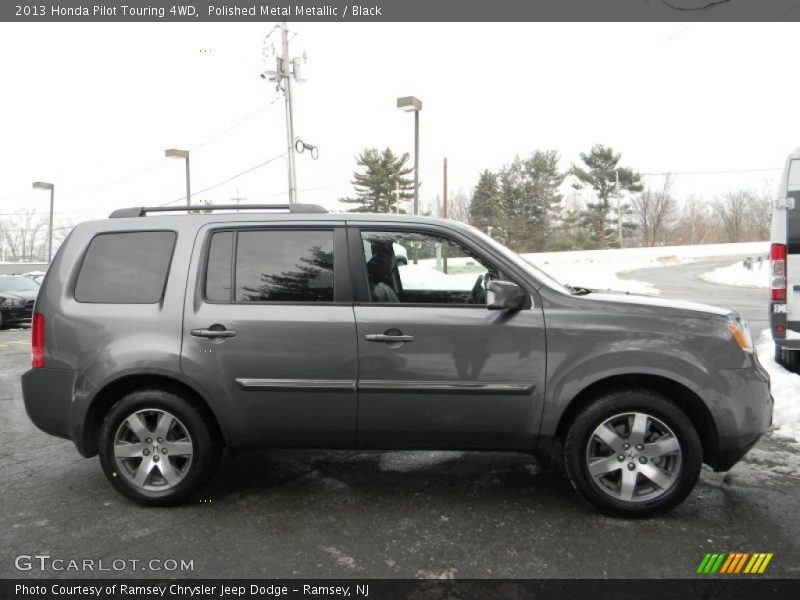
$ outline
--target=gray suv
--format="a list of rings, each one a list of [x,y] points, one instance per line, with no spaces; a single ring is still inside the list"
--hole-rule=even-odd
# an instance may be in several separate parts
[[[126,497],[145,505],[175,505],[198,491],[215,472],[224,447],[497,450],[531,452],[542,462],[565,468],[579,495],[606,513],[629,516],[653,515],[676,506],[692,491],[703,463],[725,471],[737,462],[771,425],[772,403],[768,377],[756,358],[747,325],[736,312],[704,305],[563,286],[477,229],[450,221],[386,214],[330,214],[316,205],[256,205],[239,214],[205,206],[186,214],[152,214],[185,209],[139,208],[116,210],[109,219],[80,224],[69,235],[49,268],[36,302],[32,325],[32,368],[21,377],[29,418],[45,432],[72,440],[82,456],[98,456],[109,482]]]

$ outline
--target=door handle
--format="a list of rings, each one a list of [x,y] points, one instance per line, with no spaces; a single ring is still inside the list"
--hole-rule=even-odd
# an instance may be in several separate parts
[[[400,342],[413,342],[415,338],[410,335],[398,335],[376,334],[366,334],[365,337],[366,341],[395,343]]]
[[[192,329],[190,332],[191,335],[196,337],[215,338],[230,338],[236,336],[238,332],[231,330],[227,330],[223,328],[219,329],[212,329]]]

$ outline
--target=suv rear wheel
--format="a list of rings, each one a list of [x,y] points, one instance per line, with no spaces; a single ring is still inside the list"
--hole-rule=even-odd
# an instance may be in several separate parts
[[[702,448],[698,434],[687,415],[668,399],[648,390],[628,390],[609,393],[596,400],[575,419],[568,433],[565,444],[565,462],[570,480],[582,497],[604,512],[619,516],[652,516],[669,510],[684,500],[696,483],[702,464]]]
[[[100,460],[105,474],[114,487],[127,498],[144,505],[161,506],[178,504],[197,492],[215,472],[221,456],[221,445],[215,438],[212,428],[202,414],[183,398],[173,393],[158,388],[131,392],[113,405],[102,425],[99,443]]]

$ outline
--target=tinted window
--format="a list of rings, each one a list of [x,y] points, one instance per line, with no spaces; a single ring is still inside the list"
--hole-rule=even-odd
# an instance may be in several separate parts
[[[233,232],[223,232],[212,235],[209,251],[206,282],[206,299],[213,301],[228,301],[232,299],[231,293],[232,287],[231,282],[232,270]]]
[[[144,232],[114,233],[97,235],[91,242],[85,256],[78,278],[75,290],[75,299],[80,302],[125,304],[130,303],[155,303],[161,301],[176,237],[175,232],[159,231]]]
[[[235,301],[332,302],[334,297],[333,268],[333,231],[240,231],[238,235],[235,274]]]

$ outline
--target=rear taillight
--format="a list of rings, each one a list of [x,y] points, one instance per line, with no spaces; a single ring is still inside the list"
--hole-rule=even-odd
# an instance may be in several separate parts
[[[32,368],[44,368],[44,331],[45,319],[44,315],[35,312],[32,319],[31,334],[31,346]]]
[[[782,244],[772,244],[770,250],[770,280],[771,300],[776,301],[786,301],[786,245]]]

